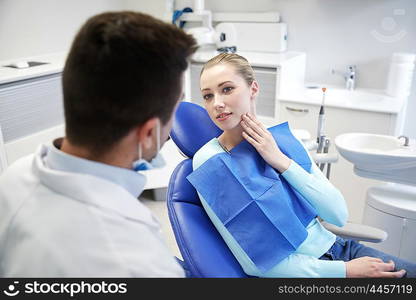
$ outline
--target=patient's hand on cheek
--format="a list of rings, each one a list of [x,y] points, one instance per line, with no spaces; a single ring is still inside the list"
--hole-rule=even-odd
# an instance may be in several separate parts
[[[263,124],[256,119],[253,115],[249,113],[242,115],[242,120],[240,123],[243,129],[244,130],[242,134],[244,139],[246,139],[258,152],[268,164],[277,170],[282,173],[288,169],[290,165],[291,161],[286,155],[282,153],[272,135]]]
[[[369,257],[367,256],[354,259],[346,263],[346,277],[352,278],[353,277],[357,278],[360,277],[377,277],[396,278],[400,278],[404,276],[406,272],[405,270],[395,271],[395,265],[393,261],[386,263],[379,258]]]

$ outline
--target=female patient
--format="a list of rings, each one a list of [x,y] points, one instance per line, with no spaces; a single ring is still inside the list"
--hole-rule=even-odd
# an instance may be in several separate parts
[[[252,145],[264,161],[280,174],[292,189],[308,202],[317,214],[305,225],[306,237],[292,252],[269,269],[259,268],[248,253],[225,226],[206,199],[199,193],[203,205],[208,215],[247,275],[265,277],[416,277],[416,265],[365,246],[354,241],[341,239],[323,227],[317,217],[338,226],[344,226],[348,216],[346,205],[342,195],[326,178],[313,162],[309,172],[282,152],[282,146],[264,126],[256,119],[255,106],[256,97],[259,92],[259,86],[254,77],[253,70],[246,59],[236,54],[220,54],[206,63],[201,72],[200,86],[205,105],[211,119],[223,132],[219,137],[211,140],[196,153],[193,160],[193,167],[195,171],[208,160],[217,154],[231,151],[238,145],[245,141]],[[247,223],[245,234],[250,234],[250,228],[255,225],[255,221],[251,224]],[[293,224],[286,224],[290,229]]]

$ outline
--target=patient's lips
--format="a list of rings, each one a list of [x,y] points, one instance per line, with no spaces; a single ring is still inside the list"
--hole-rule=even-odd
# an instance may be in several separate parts
[[[219,121],[224,121],[228,119],[232,113],[223,112],[225,113],[221,113],[216,116],[216,119]]]

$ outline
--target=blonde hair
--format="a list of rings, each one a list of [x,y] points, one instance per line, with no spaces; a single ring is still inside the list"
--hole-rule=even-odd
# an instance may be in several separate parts
[[[209,68],[221,64],[229,64],[233,66],[238,74],[244,79],[249,87],[255,79],[254,72],[250,64],[247,59],[237,54],[233,53],[222,53],[208,60],[204,65],[201,71],[200,76],[201,77],[204,71]]]

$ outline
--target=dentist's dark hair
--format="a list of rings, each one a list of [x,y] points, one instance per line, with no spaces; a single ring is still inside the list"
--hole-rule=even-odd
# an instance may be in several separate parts
[[[142,124],[154,117],[158,117],[164,125],[170,118],[182,90],[182,75],[188,65],[188,60],[197,48],[195,40],[181,29],[142,13],[125,11],[103,13],[90,18],[82,27],[75,38],[68,56],[63,73],[63,91],[66,131],[66,137],[72,144],[85,147],[96,153],[103,153],[109,150],[134,127]]]

